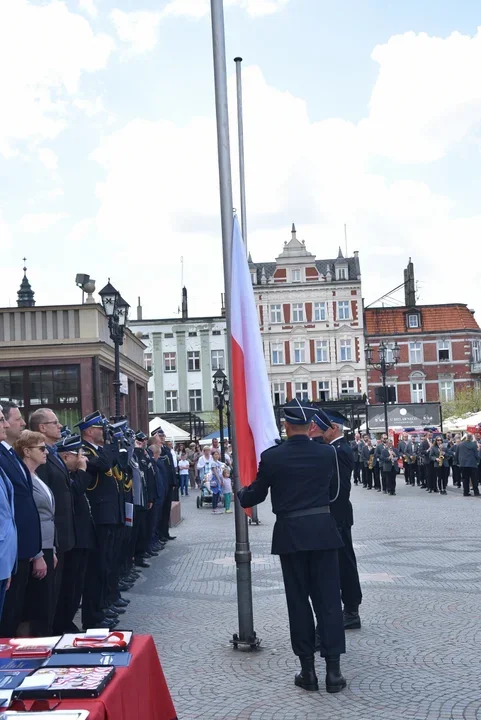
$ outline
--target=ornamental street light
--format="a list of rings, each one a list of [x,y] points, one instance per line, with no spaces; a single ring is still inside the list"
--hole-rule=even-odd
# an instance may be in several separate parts
[[[224,399],[226,410],[228,437],[229,442],[231,442],[231,421],[230,398],[230,387],[226,378],[224,389]]]
[[[227,378],[224,372],[219,368],[215,373],[213,377],[214,390],[217,394],[218,402],[219,421],[220,447],[221,460],[224,464],[225,460],[224,432],[223,417],[223,409],[226,401],[225,399]],[[227,388],[227,395],[229,398],[229,391]]]
[[[388,434],[388,413],[387,409],[388,401],[388,389],[386,383],[387,372],[399,363],[400,357],[400,346],[396,343],[391,349],[383,340],[378,347],[378,361],[374,360],[374,354],[372,346],[367,345],[365,349],[366,361],[367,365],[381,372],[382,384],[382,399],[384,407],[385,433]],[[391,360],[388,361],[389,353],[391,351]]]
[[[124,333],[128,317],[130,306],[122,297],[118,291],[112,286],[109,279],[108,283],[99,293],[104,310],[108,320],[110,337],[114,344],[114,382],[113,380],[115,403],[115,421],[118,421],[121,415],[120,404],[120,389],[121,385],[120,374],[120,347],[123,343]]]

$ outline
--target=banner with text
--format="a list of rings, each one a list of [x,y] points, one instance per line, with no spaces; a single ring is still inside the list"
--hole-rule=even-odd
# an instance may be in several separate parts
[[[427,426],[440,426],[441,422],[441,407],[439,403],[416,403],[418,404],[394,405],[388,405],[387,409],[388,415],[388,427],[400,427],[405,428],[409,427],[420,428]],[[384,410],[384,405],[367,405],[368,417],[368,426],[371,431],[384,431],[385,427]]]

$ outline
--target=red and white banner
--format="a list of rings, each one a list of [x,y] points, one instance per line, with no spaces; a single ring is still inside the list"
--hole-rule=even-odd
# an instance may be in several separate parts
[[[239,481],[243,486],[251,484],[256,476],[261,453],[274,444],[279,435],[274,414],[252,284],[246,253],[237,217],[234,217],[233,229],[231,281],[231,322],[232,380],[238,464]]]

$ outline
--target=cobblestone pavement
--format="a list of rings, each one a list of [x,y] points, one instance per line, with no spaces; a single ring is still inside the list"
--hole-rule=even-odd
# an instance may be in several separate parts
[[[262,524],[251,528],[255,628],[263,643],[260,652],[232,651],[228,641],[237,627],[233,515],[213,515],[209,509],[195,509],[196,493],[183,501],[183,522],[175,531],[177,537],[153,562],[129,594],[132,601],[124,618],[125,626],[154,636],[180,720],[402,720],[481,720],[481,594],[481,498],[465,498],[450,485],[447,496],[430,495],[418,488],[406,487],[401,475],[396,498],[355,487],[352,494],[355,511],[354,537],[364,594],[361,630],[347,632],[347,652],[341,664],[349,686],[339,695],[326,695],[322,680],[320,693],[307,693],[293,686],[293,677],[298,665],[290,647],[286,607],[278,558],[269,555],[273,519],[268,502],[258,509]],[[319,659],[318,668],[321,681],[324,670]]]

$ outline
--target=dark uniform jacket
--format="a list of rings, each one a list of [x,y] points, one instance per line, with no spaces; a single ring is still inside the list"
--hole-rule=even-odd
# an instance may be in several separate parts
[[[115,445],[109,445],[96,448],[84,439],[83,448],[88,460],[87,472],[90,477],[90,483],[87,489],[87,498],[90,504],[92,515],[95,525],[117,525],[121,523],[119,499],[119,484],[114,475],[112,469],[117,461]]]
[[[462,467],[476,468],[479,461],[479,454],[477,444],[475,441],[463,441],[456,446],[456,457],[459,467],[464,468]]]
[[[453,454],[451,450],[447,445],[443,445],[441,449],[436,445],[433,445],[430,452],[430,459],[433,464],[435,468],[440,466],[439,461],[440,454],[444,455],[444,459],[442,463],[442,467],[449,467],[449,459]]]
[[[0,442],[0,465],[12,484],[14,491],[14,511],[18,540],[18,560],[28,560],[38,555],[42,548],[41,529],[39,515],[34,499],[32,482],[30,472],[17,455],[15,460],[6,448]]]
[[[164,444],[161,451],[161,458],[164,458],[168,468],[169,486],[174,487],[178,484],[177,480],[177,476],[173,461],[172,455],[170,449]]]
[[[273,512],[277,515],[273,533],[272,546],[272,554],[287,554],[295,552],[328,549],[337,549],[343,545],[333,517],[330,512],[291,518],[283,516],[288,513],[329,506],[331,494],[337,492],[337,475],[333,448],[326,445],[313,442],[305,435],[294,435],[285,442],[268,449],[262,454],[256,479],[249,487],[242,488],[237,495],[243,508],[251,507],[264,501],[270,488]]]
[[[408,456],[407,464],[411,464],[411,457],[415,455],[416,453],[413,442],[409,439],[408,441],[400,440],[398,444],[398,448],[399,453],[403,458],[404,461],[404,456]]]
[[[389,448],[385,446],[381,454],[381,466],[383,472],[389,472],[393,469],[398,469],[397,460],[399,456],[397,449],[393,447]],[[391,452],[393,458],[391,460]]]
[[[51,490],[55,500],[55,512],[56,546],[57,550],[66,552],[72,550],[75,544],[74,513],[69,471],[61,459],[49,448],[46,463],[38,467],[36,471],[38,476]]]
[[[382,443],[375,445],[375,461],[379,466],[382,470],[382,454],[386,446]]]
[[[352,527],[354,522],[352,505],[350,501],[351,483],[351,478],[353,467],[352,453],[348,443],[343,436],[330,443],[337,453],[340,478],[339,491],[338,498],[334,500],[336,496],[338,483],[337,472],[337,468],[335,465],[334,483],[334,493],[331,492],[331,500],[330,509],[338,527]]]
[[[86,496],[86,491],[91,481],[91,476],[82,469],[70,474],[72,494],[74,503],[74,517],[76,541],[75,546],[76,549],[95,549],[95,528],[91,512],[89,503]]]

